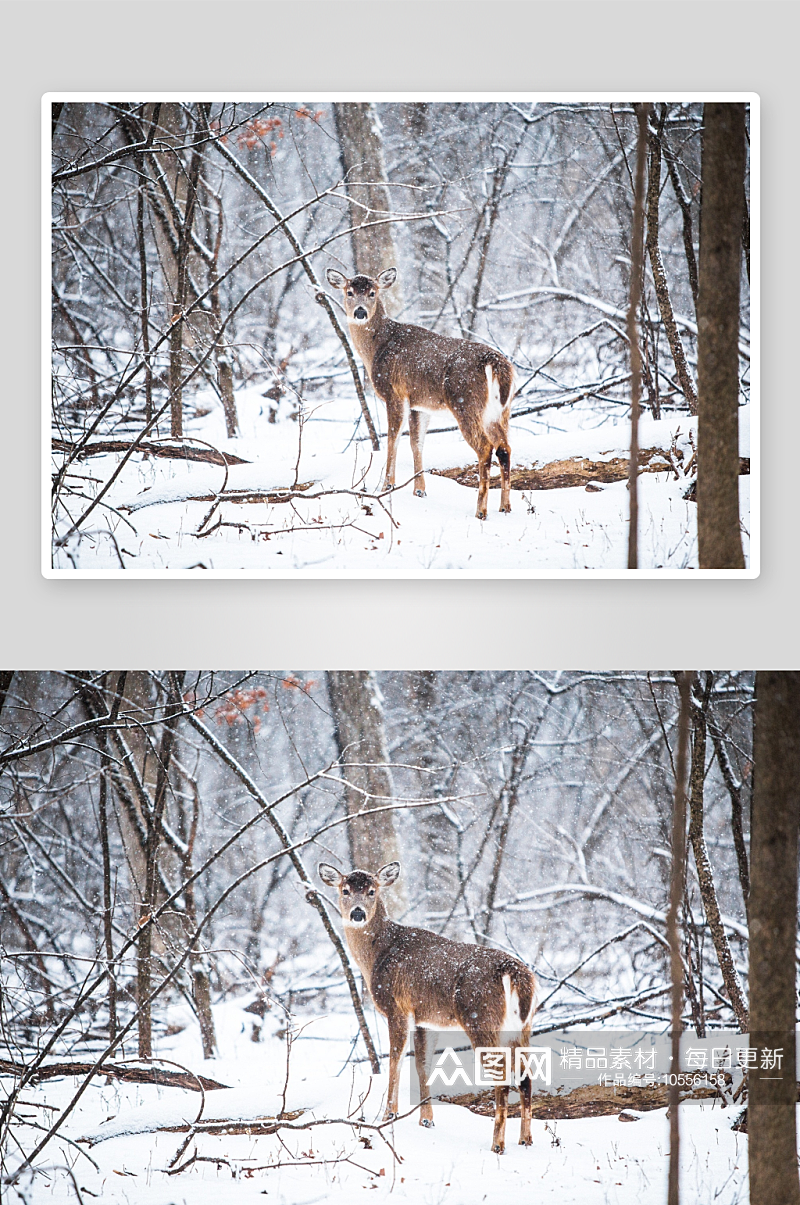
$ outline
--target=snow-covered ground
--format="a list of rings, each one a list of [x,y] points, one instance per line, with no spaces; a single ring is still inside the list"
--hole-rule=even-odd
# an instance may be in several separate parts
[[[186,1136],[175,1132],[142,1132],[197,1119],[200,1094],[173,1088],[106,1082],[97,1076],[62,1132],[97,1164],[57,1137],[40,1159],[40,1173],[22,1176],[18,1186],[29,1205],[77,1200],[67,1167],[71,1167],[84,1204],[96,1199],[142,1205],[217,1205],[222,1198],[230,1205],[266,1200],[287,1205],[309,1205],[317,1201],[350,1202],[365,1190],[378,1191],[378,1197],[422,1205],[467,1205],[521,1198],[563,1205],[635,1205],[644,1200],[665,1201],[669,1142],[665,1109],[643,1113],[635,1123],[621,1124],[617,1116],[532,1123],[533,1147],[518,1146],[518,1119],[508,1120],[506,1153],[499,1157],[489,1150],[493,1122],[452,1104],[435,1103],[435,1129],[420,1128],[415,1114],[398,1121],[387,1135],[398,1157],[377,1133],[363,1129],[361,1141],[350,1125],[331,1125],[271,1136],[197,1135],[178,1162],[180,1167],[196,1152],[202,1158],[175,1176],[165,1172]],[[217,1006],[215,1011],[220,1057],[203,1062],[196,1027],[185,1008],[169,1016],[188,1025],[178,1036],[162,1039],[157,1054],[231,1086],[205,1094],[205,1120],[273,1116],[280,1110],[286,1070],[286,1043],[279,1034],[280,1019],[268,1013],[258,1042],[251,1039],[260,1022],[238,1001]],[[373,1078],[357,1044],[354,1062],[348,1062],[357,1028],[352,1014],[330,1014],[303,1021],[292,1047],[286,1109],[304,1109],[298,1121],[363,1115],[368,1124],[380,1121],[385,1099],[387,1072]],[[715,1104],[695,1102],[682,1105],[682,1203],[730,1205],[747,1199],[747,1137],[730,1130],[734,1113]],[[76,1080],[55,1080],[24,1092],[19,1112],[42,1125],[72,1098]],[[400,1111],[408,1109],[411,1060],[407,1059],[401,1086]],[[29,1150],[38,1131],[20,1126],[19,1133]],[[383,1050],[387,1050],[386,1028],[370,1019]]]
[[[490,490],[488,520],[475,519],[477,491],[426,472],[427,498],[413,496],[411,451],[407,435],[400,440],[396,492],[380,501],[368,496],[380,492],[386,447],[374,454],[356,423],[358,412],[352,392],[309,406],[302,430],[285,401],[275,422],[268,421],[269,407],[260,386],[240,389],[236,395],[241,435],[227,440],[221,408],[213,394],[198,394],[185,434],[250,462],[230,467],[134,455],[80,532],[57,549],[51,571],[48,533],[45,573],[92,576],[144,574],[279,577],[537,577],[589,571],[606,577],[626,573],[629,497],[624,480],[588,493],[584,487],[512,492],[512,514],[499,514],[499,489]],[[519,468],[577,456],[600,460],[627,455],[630,435],[627,418],[597,415],[586,405],[569,410],[552,410],[514,420],[510,433],[513,466]],[[639,561],[642,571],[659,576],[697,568],[696,505],[682,497],[692,479],[665,472],[639,476]],[[476,458],[457,431],[437,433],[432,428],[453,425],[450,415],[434,416],[425,446],[425,469],[472,465]],[[681,414],[657,422],[642,416],[640,446],[669,448],[673,441],[691,458],[690,431],[696,436],[696,422]],[[275,491],[298,483],[310,483],[308,497],[278,504],[222,502],[204,525],[213,498],[222,490]],[[95,456],[74,466],[75,472],[105,482],[119,463],[122,453]],[[739,478],[745,556],[750,566],[750,476]],[[741,455],[749,456],[750,406],[740,410]],[[383,430],[385,424],[383,408],[371,397],[371,408]],[[92,496],[98,485],[76,478],[74,484]],[[70,505],[73,519],[87,504],[76,501]],[[62,514],[58,528],[62,535],[70,525]]]

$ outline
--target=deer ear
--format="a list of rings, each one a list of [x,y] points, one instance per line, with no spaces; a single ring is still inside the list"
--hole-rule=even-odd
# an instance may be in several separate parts
[[[394,883],[400,876],[401,866],[400,861],[394,861],[382,867],[377,873],[376,877],[381,887],[387,887]]]
[[[334,269],[328,268],[326,274],[328,282],[332,287],[339,289],[344,289],[346,284],[346,278],[339,272]]]
[[[395,267],[390,267],[379,274],[377,278],[377,282],[380,288],[385,289],[390,288],[395,282],[397,275],[397,271]]]
[[[322,863],[318,865],[318,873],[321,880],[327,885],[338,888],[344,876],[340,872],[330,865]]]

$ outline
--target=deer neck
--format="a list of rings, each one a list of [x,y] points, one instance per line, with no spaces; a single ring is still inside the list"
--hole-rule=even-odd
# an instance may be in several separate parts
[[[379,297],[375,310],[368,322],[361,324],[349,323],[349,328],[353,344],[371,376],[373,361],[378,350],[387,337],[390,327],[396,324],[387,316],[382,301]]]
[[[390,934],[394,924],[387,915],[383,901],[379,900],[372,917],[363,927],[355,928],[349,925],[345,925],[346,938],[349,948],[368,984],[370,983],[373,966],[380,952],[390,939]]]

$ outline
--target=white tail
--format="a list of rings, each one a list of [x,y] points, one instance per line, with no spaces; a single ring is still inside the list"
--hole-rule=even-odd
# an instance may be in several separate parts
[[[428,1096],[427,1028],[462,1028],[474,1047],[527,1047],[535,1004],[535,979],[532,971],[516,958],[489,947],[452,941],[424,929],[400,925],[388,917],[381,893],[399,878],[400,864],[394,861],[375,873],[355,870],[346,875],[323,863],[318,869],[322,881],[337,888],[347,942],[368,986],[377,1009],[388,1019],[390,1046],[390,1068],[385,1120],[398,1113],[399,1068],[408,1040],[409,1026],[414,1025],[415,1062],[421,1097],[420,1125],[433,1126],[433,1110]],[[492,1149],[500,1154],[504,1150],[508,1087],[495,1087],[495,1118]],[[531,1079],[526,1075],[519,1085],[521,1104],[520,1144],[530,1145]]]
[[[406,411],[408,415],[417,496],[426,496],[422,455],[425,434],[433,411],[444,410],[452,413],[463,435],[478,457],[479,479],[477,518],[486,519],[491,458],[494,450],[501,468],[501,512],[510,512],[510,449],[508,431],[514,367],[501,353],[485,345],[440,335],[415,325],[395,322],[386,315],[380,293],[393,285],[397,269],[389,267],[374,279],[361,274],[349,279],[331,268],[326,275],[331,286],[342,290],[351,338],[369,374],[373,387],[386,406],[388,437],[385,489],[395,485],[397,441]]]

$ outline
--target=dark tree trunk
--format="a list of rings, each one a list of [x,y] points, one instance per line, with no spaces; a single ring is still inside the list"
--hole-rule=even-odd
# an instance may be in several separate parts
[[[750,1046],[759,1050],[759,1067],[749,1072],[748,1120],[750,1205],[798,1205],[800,1201],[796,1131],[796,955],[798,887],[798,829],[800,825],[800,672],[758,672],[756,679],[756,715],[754,761],[759,766],[752,808],[750,918]],[[781,1068],[762,1069],[761,1050],[782,1051]]]
[[[203,121],[199,115],[195,123],[192,154],[188,173],[186,203],[178,235],[178,241],[176,293],[173,302],[172,326],[170,337],[169,385],[171,400],[171,436],[180,440],[183,436],[182,409],[182,384],[184,331],[183,312],[187,304],[188,290],[189,257],[192,231],[197,205],[197,194],[202,154]]]
[[[386,747],[382,701],[373,671],[328,671],[328,687],[339,753],[344,764],[342,774],[346,782],[345,795],[348,813],[352,815],[362,810],[384,806],[392,801],[394,791]],[[391,811],[348,823],[352,866],[374,872],[384,864],[398,859],[398,845]],[[402,892],[397,884],[392,889],[395,906],[399,903]]]
[[[422,869],[427,913],[436,914],[447,913],[457,890],[457,878],[455,872],[455,830],[441,806],[422,809],[418,814],[418,829],[423,860]],[[435,671],[422,670],[407,673],[405,686],[410,705],[416,712],[423,726],[423,736],[413,753],[413,760],[424,770],[432,770],[438,764],[434,753],[435,729],[439,704]],[[435,792],[436,777],[432,772],[420,775],[420,793],[430,798]]]
[[[169,785],[169,775],[182,702],[180,692],[185,670],[170,675],[171,680],[158,758],[157,774],[152,813],[148,815],[145,876],[145,889],[140,911],[140,932],[137,954],[137,1003],[139,1008],[138,1031],[139,1058],[149,1060],[152,1056],[151,994],[153,925],[148,921],[156,905],[158,874],[158,858]]]
[[[699,568],[722,569],[744,568],[739,516],[739,482],[738,415],[739,393],[738,351],[745,159],[745,110],[743,104],[709,103],[704,106],[698,314],[698,374],[699,396],[698,466],[697,488]]]
[[[411,243],[414,276],[406,290],[413,314],[423,310],[434,311],[441,305],[447,288],[445,261],[446,244],[432,222],[418,221],[410,224],[406,236]],[[410,202],[406,207],[418,212],[440,208],[434,201],[441,189],[441,181],[431,166],[425,151],[430,131],[430,105],[426,103],[412,102],[401,105],[403,123],[408,139],[408,163],[403,178],[415,187],[410,193]]]
[[[392,208],[384,164],[381,128],[375,107],[370,103],[334,103],[333,109],[350,203],[351,226],[358,227],[384,218]],[[355,272],[373,277],[385,269],[397,264],[391,223],[354,230],[351,237]],[[390,315],[397,314],[402,307],[402,278],[383,299]]]

